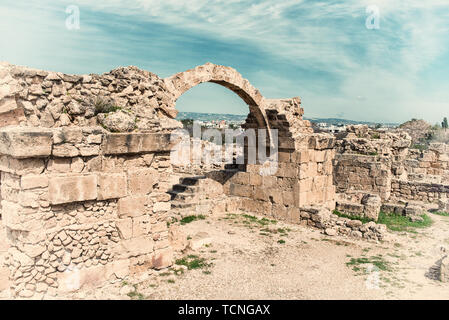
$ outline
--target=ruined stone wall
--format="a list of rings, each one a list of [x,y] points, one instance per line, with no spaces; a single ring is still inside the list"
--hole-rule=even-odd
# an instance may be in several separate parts
[[[431,144],[428,150],[409,149],[411,140],[404,131],[398,130],[390,132],[369,129],[365,126],[354,126],[348,128],[347,132],[337,135],[337,153],[334,163],[334,180],[337,190],[337,209],[343,210],[357,214],[366,211],[361,201],[364,194],[372,194],[380,196],[382,203],[404,201],[416,201],[424,203],[436,203],[440,200],[449,198],[448,186],[449,150],[447,145],[437,143]]]
[[[391,160],[386,157],[359,155],[357,154],[340,154],[336,156],[334,170],[334,181],[336,186],[337,192],[342,194],[345,198],[348,194],[362,192],[377,194],[384,200],[388,199],[390,197],[391,189],[391,181],[392,177],[391,170]]]
[[[134,67],[120,68],[102,75],[77,76],[29,69],[2,63],[0,67],[0,124],[1,232],[6,239],[6,245],[0,247],[0,255],[7,250],[5,260],[9,272],[0,271],[0,277],[9,277],[8,285],[13,296],[28,297],[54,296],[59,292],[74,290],[86,285],[94,285],[151,268],[162,268],[171,265],[176,244],[182,235],[176,231],[175,218],[187,197],[195,200],[193,208],[199,213],[207,204],[210,211],[236,209],[300,223],[307,220],[307,224],[326,229],[328,234],[350,231],[362,232],[362,226],[352,226],[317,208],[334,209],[335,199],[332,172],[335,138],[326,134],[314,134],[309,122],[304,120],[299,98],[285,99],[266,99],[233,69],[209,63],[165,79]],[[170,161],[170,152],[175,142],[170,140],[172,130],[182,125],[174,119],[176,99],[190,88],[202,82],[213,82],[224,86],[238,94],[250,107],[245,129],[277,129],[279,134],[276,171],[267,174],[267,163],[245,163],[228,169],[224,167],[199,168],[206,176],[188,181],[198,172],[174,167]],[[366,228],[366,238],[378,238],[376,226]],[[266,138],[270,149],[276,143],[270,130]],[[253,151],[245,144],[243,154]],[[188,194],[178,191],[179,182]]]
[[[1,146],[0,169],[2,177],[2,224],[8,229],[10,285],[16,295],[28,298],[35,293],[55,295],[57,291],[76,290],[81,285],[94,285],[114,277],[121,278],[142,268],[161,268],[170,265],[172,252],[168,239],[168,229],[165,217],[170,209],[168,190],[172,186],[171,168],[169,157],[169,136],[162,134],[108,134],[100,128],[87,128],[35,129],[15,127],[9,127],[0,133]]]
[[[432,143],[427,150],[410,149],[405,164],[405,169],[407,173],[408,180],[413,181],[435,183],[449,184],[449,145],[441,143]]]
[[[150,72],[141,70],[135,67],[118,68],[102,75],[69,75],[56,72],[50,72],[0,63],[0,127],[8,125],[22,125],[32,127],[44,127],[51,128],[69,126],[95,126],[100,125],[113,132],[126,132],[148,130],[155,132],[170,130],[179,126],[179,122],[173,120],[177,113],[174,107],[174,97],[167,88],[163,79]]]
[[[443,184],[431,183],[394,179],[392,182],[392,192],[391,199],[396,201],[403,200],[418,201],[426,203],[438,203],[439,200],[445,200],[449,198],[449,184]]]

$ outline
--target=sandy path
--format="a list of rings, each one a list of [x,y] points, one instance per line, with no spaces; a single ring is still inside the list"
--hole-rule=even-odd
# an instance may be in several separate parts
[[[449,217],[431,215],[434,223],[430,228],[418,229],[418,233],[395,233],[390,241],[382,243],[373,243],[341,237],[328,237],[315,230],[305,227],[278,222],[268,225],[270,231],[262,230],[268,227],[253,222],[249,223],[240,217],[229,219],[222,215],[190,223],[182,227],[186,234],[192,236],[199,232],[206,231],[211,239],[211,244],[196,251],[188,251],[183,255],[194,254],[213,265],[204,269],[187,270],[181,275],[170,274],[166,271],[152,272],[139,280],[131,279],[127,283],[136,284],[135,297],[150,299],[449,299],[449,285],[436,280],[438,274],[435,270],[437,263],[445,254],[441,248],[445,247],[449,248]],[[99,290],[77,294],[71,297],[126,299],[124,282],[109,285]],[[367,272],[367,264],[356,265],[360,270],[354,272],[353,267],[345,265],[353,258],[369,258],[380,255],[388,266],[388,271]],[[280,228],[284,230],[284,234],[274,231]],[[281,239],[286,243],[279,243]]]

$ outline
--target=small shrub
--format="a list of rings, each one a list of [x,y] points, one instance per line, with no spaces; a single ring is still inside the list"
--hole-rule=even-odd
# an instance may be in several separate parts
[[[203,215],[190,215],[192,216],[187,216],[181,219],[180,222],[183,225],[190,223],[197,220],[203,220],[207,218]]]
[[[102,113],[108,113],[115,112],[122,109],[121,107],[114,105],[110,102],[105,99],[101,98],[97,98],[94,103],[95,111],[95,115]]]

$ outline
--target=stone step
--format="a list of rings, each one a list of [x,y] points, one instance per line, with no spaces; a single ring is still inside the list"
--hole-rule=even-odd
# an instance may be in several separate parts
[[[186,193],[172,190],[167,192],[171,195],[171,200],[189,201],[194,199],[196,195],[193,193]]]
[[[171,208],[174,209],[182,209],[191,208],[197,205],[197,203],[189,203],[182,201],[172,201],[171,204]]]
[[[174,185],[172,189],[173,189],[173,191],[179,192],[190,193],[194,193],[198,192],[199,188],[198,186],[187,185],[181,184],[176,184],[178,185]]]
[[[180,178],[180,184],[188,186],[192,186],[197,185],[200,180],[207,178],[204,176],[191,176],[193,177],[188,177]]]

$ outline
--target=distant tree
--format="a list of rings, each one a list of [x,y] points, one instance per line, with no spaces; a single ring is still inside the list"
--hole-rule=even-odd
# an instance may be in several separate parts
[[[193,119],[185,119],[181,120],[181,122],[182,123],[184,128],[189,128],[193,126]]]
[[[444,117],[443,121],[441,127],[442,125],[442,128],[446,130],[448,127],[448,121],[447,117]]]
[[[378,123],[375,125],[376,130],[377,129],[382,128],[382,124]]]

